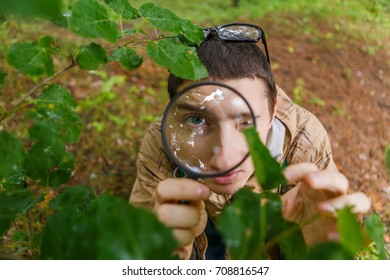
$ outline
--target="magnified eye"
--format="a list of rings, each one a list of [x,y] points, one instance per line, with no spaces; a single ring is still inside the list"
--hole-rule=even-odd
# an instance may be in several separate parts
[[[251,118],[244,117],[240,119],[239,124],[239,130],[241,130],[252,127],[254,124],[254,122],[252,118]]]
[[[195,116],[189,116],[187,119],[187,123],[192,126],[200,126],[205,124],[206,122],[205,118],[201,117],[203,116],[199,116],[193,115]]]

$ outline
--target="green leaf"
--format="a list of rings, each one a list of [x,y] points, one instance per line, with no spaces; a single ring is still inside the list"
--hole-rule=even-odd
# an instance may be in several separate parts
[[[133,28],[129,28],[122,31],[122,33],[123,36],[130,36],[134,35],[137,31],[137,29]]]
[[[90,44],[81,48],[76,58],[76,60],[79,64],[80,68],[86,70],[95,70],[100,66],[106,63],[107,62],[107,58],[106,51],[99,45],[95,43],[90,43]]]
[[[390,173],[390,146],[389,144],[386,148],[384,158],[385,164],[387,168],[389,173]]]
[[[23,165],[26,172],[26,175],[33,179],[40,180],[43,186],[57,187],[69,180],[72,170],[73,172],[74,164],[73,155],[67,151],[65,146],[62,143],[56,142],[49,144],[42,142],[37,142],[30,150],[26,156]]]
[[[71,17],[71,13],[70,11],[66,11],[62,13],[57,15],[57,16],[51,18],[51,21],[55,24],[59,26],[64,28],[68,28],[70,24]]]
[[[57,84],[53,84],[45,89],[41,96],[38,97],[35,109],[28,111],[25,115],[27,119],[32,119],[35,121],[29,130],[30,138],[39,140],[43,142],[50,143],[60,140],[66,143],[76,143],[79,139],[81,133],[82,123],[80,117],[74,112],[76,104],[69,92],[63,87]]]
[[[8,190],[0,192],[0,237],[7,231],[14,220],[18,214],[22,213],[28,210],[38,203],[43,200],[43,196],[35,198],[33,194],[29,191],[25,189],[21,189],[17,190]]]
[[[99,238],[98,227],[94,222],[81,213],[70,211],[66,211],[55,214],[47,219],[45,226],[42,232],[41,253],[40,259],[69,260],[92,260],[97,259],[98,251],[96,240]]]
[[[244,188],[237,192],[232,199],[232,203],[225,207],[218,221],[217,228],[221,234],[227,246],[232,259],[259,259],[278,258],[282,257],[286,259],[305,259],[307,254],[307,248],[300,228],[297,224],[287,221],[283,218],[282,211],[283,206],[279,195],[274,193],[266,192],[259,194],[255,194],[251,190]],[[283,256],[278,256],[280,252]]]
[[[4,84],[4,79],[6,78],[7,74],[8,73],[3,72],[0,68],[0,89]]]
[[[364,247],[365,239],[359,223],[349,207],[345,208],[337,211],[337,226],[339,235],[340,243],[353,254],[357,253],[357,252]]]
[[[142,64],[143,60],[143,58],[142,57],[137,55],[135,51],[131,49],[126,47],[122,47],[122,48],[117,49],[109,56],[109,60],[112,61],[119,61],[122,66],[126,69],[130,70],[134,69],[138,67]]]
[[[143,209],[136,208],[124,200],[107,195],[103,195],[93,201],[92,205],[86,209],[84,213],[77,213],[73,211],[67,211],[56,214],[49,218],[43,231],[41,254],[43,259],[135,259],[142,260],[155,259],[174,259],[172,252],[177,248],[177,243],[173,237],[171,231],[160,223],[154,214]]]
[[[325,242],[314,246],[310,248],[310,250],[307,257],[308,260],[354,260],[354,256],[339,243],[329,242]]]
[[[174,74],[184,79],[194,80],[198,80],[204,78],[208,76],[207,70],[200,60],[196,53],[195,48],[177,44],[172,41],[167,39],[156,42],[150,42],[147,47],[147,54],[158,64],[163,66],[167,68]]]
[[[23,186],[24,179],[23,172],[22,164],[24,157],[23,143],[15,138],[10,134],[4,131],[0,131],[0,187],[5,188],[3,189],[19,188]]]
[[[128,19],[134,19],[140,17],[140,16],[137,10],[130,5],[128,0],[104,0],[105,3],[109,6],[123,18]]]
[[[137,33],[144,34],[142,35],[147,35],[147,34],[143,29],[137,28],[127,28],[122,31],[122,36],[131,36]]]
[[[261,259],[266,258],[265,245],[264,240],[262,241],[260,237],[260,196],[247,189],[242,189],[235,194],[235,195],[232,203],[225,207],[219,218],[217,226],[218,231],[220,232],[228,248],[232,259],[238,260]]]
[[[385,248],[385,242],[384,237],[385,231],[384,226],[380,218],[377,214],[371,214],[366,218],[365,222],[365,226],[370,237],[374,242],[378,252],[379,258],[380,259],[385,260],[389,259],[389,256]]]
[[[27,17],[35,17],[50,18],[59,14],[61,10],[62,0],[0,0],[0,10],[6,14],[10,14],[19,15]]]
[[[8,63],[24,74],[32,76],[40,76],[44,74],[51,76],[54,74],[54,69],[51,56],[50,55],[49,50],[42,46],[38,43],[32,42],[27,42],[25,43],[16,43],[11,45],[6,54],[7,59]]]
[[[139,12],[141,15],[143,17],[153,24],[156,28],[164,31],[171,32],[176,34],[180,33],[187,39],[197,45],[201,43],[204,38],[204,34],[203,29],[188,20],[180,18],[172,12],[166,8],[160,7],[153,3],[146,3],[139,8]]]
[[[271,155],[268,149],[261,142],[256,128],[252,127],[244,131],[249,147],[250,152],[255,168],[255,174],[258,182],[264,190],[270,190],[280,185],[287,183],[282,173],[281,167],[275,159]]]
[[[49,203],[49,207],[54,210],[59,211],[68,211],[81,212],[85,211],[89,207],[90,207],[95,197],[89,188],[82,186],[74,186],[66,189],[62,192],[54,199]]]
[[[51,37],[46,35],[47,36],[42,36],[39,41],[39,45],[50,53],[57,53],[58,51],[58,49],[53,47],[54,41],[55,40]]]
[[[262,202],[262,211],[265,222],[263,222],[261,226],[267,230],[266,235],[266,239],[269,240],[269,245],[276,244],[279,248],[284,259],[305,259],[307,254],[307,246],[300,228],[298,224],[285,220],[282,214],[283,205],[279,194],[268,192],[260,193],[260,197]]]
[[[79,0],[73,5],[72,10],[72,16],[70,22],[70,30],[84,37],[91,38],[103,38],[113,43],[117,42],[118,33],[118,29],[115,23],[110,18],[104,6],[99,3],[95,0]]]

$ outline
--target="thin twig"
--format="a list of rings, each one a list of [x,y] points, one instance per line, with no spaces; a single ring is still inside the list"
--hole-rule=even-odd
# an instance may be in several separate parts
[[[27,210],[26,217],[27,215],[27,222],[29,237],[29,247],[31,259],[33,256],[33,244],[32,246],[33,241],[32,232],[31,221],[30,214],[30,210]]]
[[[72,62],[72,63],[63,69],[55,73],[54,75],[43,80],[32,88],[20,99],[9,109],[7,114],[1,116],[0,121],[1,122],[3,121],[11,115],[14,111],[18,109],[27,98],[32,96],[36,91],[47,84],[51,81],[53,80],[63,73],[74,67],[79,64],[76,62]]]

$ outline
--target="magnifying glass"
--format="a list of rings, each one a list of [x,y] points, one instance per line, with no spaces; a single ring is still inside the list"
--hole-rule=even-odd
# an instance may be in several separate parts
[[[184,173],[180,177],[186,177],[197,179],[222,176],[232,171],[245,161],[249,154],[249,151],[243,131],[247,128],[256,126],[256,118],[248,102],[241,93],[228,85],[218,82],[207,81],[195,83],[183,89],[174,96],[166,108],[162,122],[162,141],[167,154],[180,171]]]

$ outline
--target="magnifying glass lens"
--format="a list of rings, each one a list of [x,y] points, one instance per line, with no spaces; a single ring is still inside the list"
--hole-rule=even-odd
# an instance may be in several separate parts
[[[183,171],[199,178],[217,176],[231,171],[244,161],[248,154],[248,149],[243,130],[255,125],[254,115],[248,103],[243,96],[233,89],[223,84],[212,82],[206,82],[190,86],[182,91],[171,101],[166,110],[163,121],[163,141],[168,154],[172,159]]]

